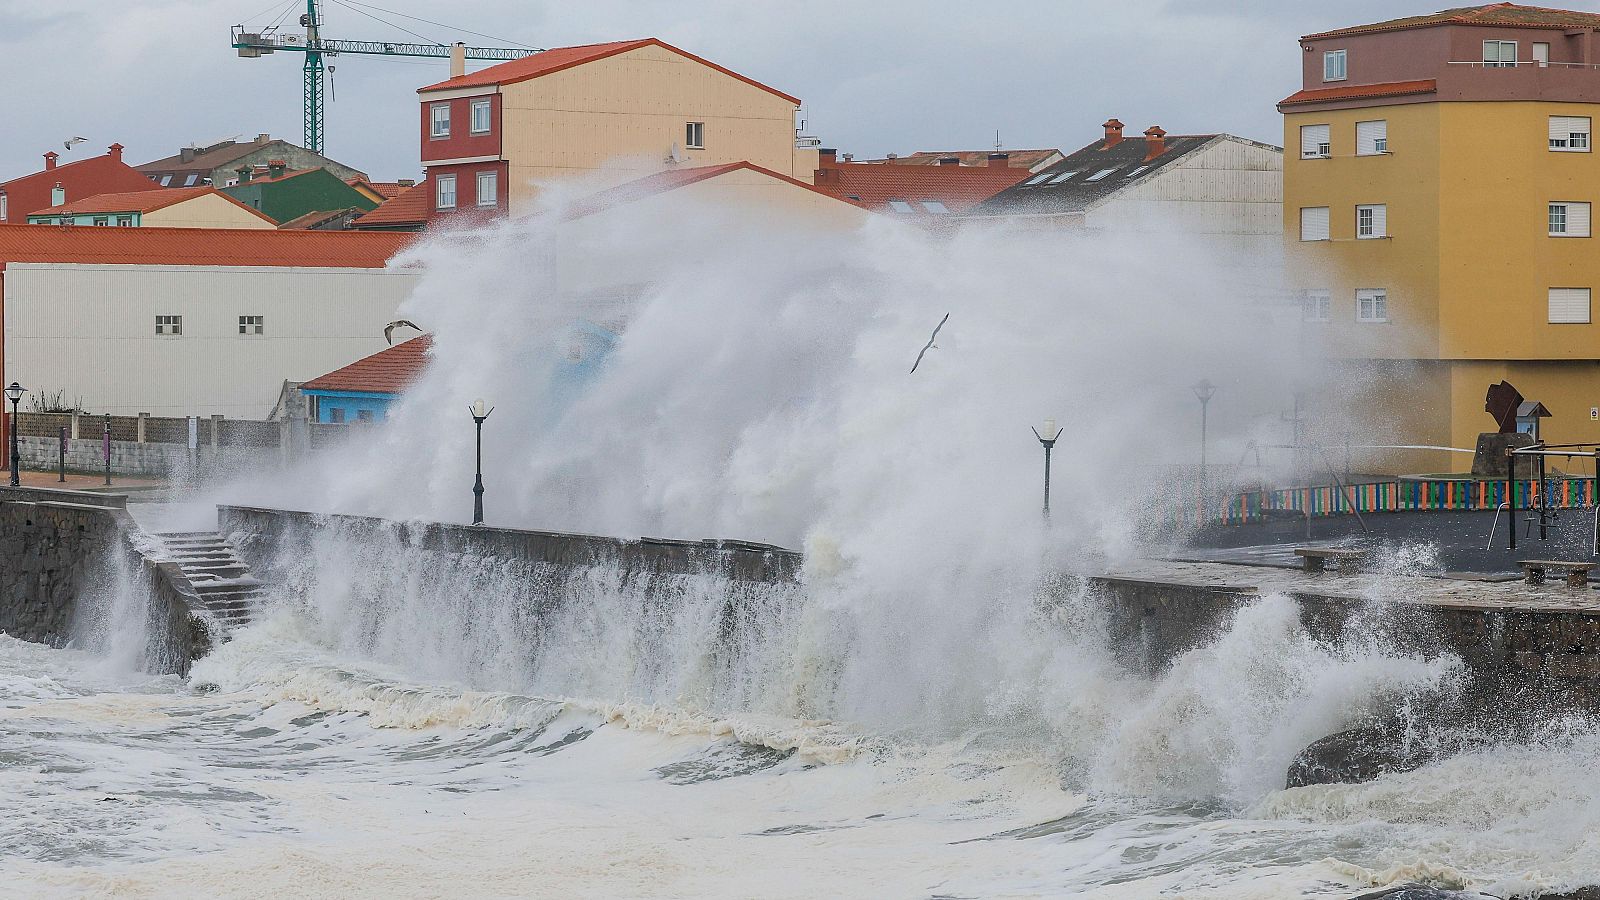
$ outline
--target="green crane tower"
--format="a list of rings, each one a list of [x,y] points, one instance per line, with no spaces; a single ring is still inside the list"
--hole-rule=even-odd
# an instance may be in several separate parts
[[[255,58],[280,51],[304,53],[303,76],[303,145],[319,155],[324,151],[325,129],[325,107],[324,92],[326,71],[325,58],[347,54],[404,57],[449,58],[453,52],[464,52],[465,59],[503,61],[521,58],[541,51],[537,49],[467,47],[463,45],[421,44],[369,41],[326,40],[321,37],[322,21],[319,0],[306,0],[306,11],[299,20],[305,34],[279,34],[275,26],[256,32],[248,31],[240,24],[231,29],[231,42],[241,58]]]

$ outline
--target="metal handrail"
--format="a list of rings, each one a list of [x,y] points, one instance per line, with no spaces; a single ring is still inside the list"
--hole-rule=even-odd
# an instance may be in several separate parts
[[[1447,65],[1480,68],[1564,68],[1593,69],[1600,68],[1600,65],[1580,63],[1530,60],[1518,60],[1510,63],[1502,62],[1491,62],[1479,60],[1464,60],[1462,61],[1447,61]]]
[[[1488,541],[1486,545],[1486,551],[1492,549],[1494,538],[1496,532],[1501,511],[1508,507],[1510,501],[1504,501],[1496,507],[1496,511]],[[1515,528],[1514,516],[1510,527]],[[1600,527],[1600,519],[1597,519],[1597,527]]]

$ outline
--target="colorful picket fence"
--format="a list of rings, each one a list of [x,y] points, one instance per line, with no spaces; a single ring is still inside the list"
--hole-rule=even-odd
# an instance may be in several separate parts
[[[1249,492],[1231,496],[1219,502],[1189,506],[1195,524],[1243,524],[1262,520],[1275,512],[1290,511],[1315,517],[1349,514],[1353,510],[1365,513],[1435,510],[1493,510],[1506,503],[1507,483],[1503,481],[1397,481],[1350,485],[1342,489],[1332,486]],[[1550,478],[1545,481],[1553,508],[1573,508],[1594,505],[1597,486],[1593,478]],[[1512,504],[1521,509],[1540,505],[1536,480],[1522,480],[1514,482]]]

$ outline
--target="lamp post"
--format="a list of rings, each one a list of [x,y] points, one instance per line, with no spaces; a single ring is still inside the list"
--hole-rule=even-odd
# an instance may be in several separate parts
[[[484,488],[482,474],[482,425],[493,411],[493,407],[486,408],[485,401],[480,398],[475,401],[469,409],[476,426],[476,456],[474,493],[474,506],[473,525],[482,525],[484,521],[483,508],[483,500]]]
[[[1206,486],[1208,405],[1210,400],[1216,391],[1216,387],[1205,378],[1190,387],[1202,406],[1201,425],[1200,462],[1200,481],[1203,494]]]
[[[1044,448],[1044,479],[1043,502],[1043,518],[1048,523],[1050,512],[1050,493],[1051,459],[1052,450],[1063,429],[1057,429],[1055,419],[1046,419],[1044,423],[1044,430],[1042,434],[1038,429],[1031,429]]]
[[[12,409],[10,436],[10,486],[15,487],[20,486],[20,456],[17,431],[18,421],[18,407],[21,399],[26,391],[21,385],[14,381],[4,391],[5,395],[11,401]]]

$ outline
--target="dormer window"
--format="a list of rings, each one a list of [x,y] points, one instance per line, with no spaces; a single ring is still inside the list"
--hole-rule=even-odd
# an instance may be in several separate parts
[[[1347,80],[1347,50],[1324,51],[1324,73],[1323,78],[1324,82],[1339,81]]]

